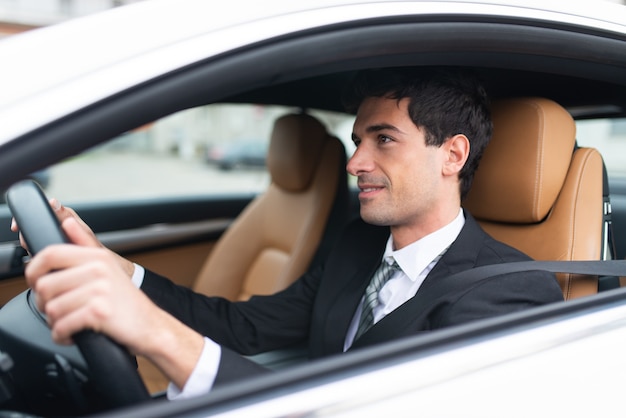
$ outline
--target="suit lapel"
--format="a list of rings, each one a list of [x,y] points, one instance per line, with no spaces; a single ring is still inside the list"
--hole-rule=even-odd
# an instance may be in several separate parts
[[[437,279],[461,271],[474,267],[481,247],[480,243],[486,235],[471,216],[466,213],[466,222],[458,237],[427,276],[418,292],[437,285]],[[423,305],[415,302],[415,296],[385,317],[371,328],[358,340],[353,344],[353,348],[364,346],[412,334],[418,331],[428,329],[428,320],[427,316],[429,312]],[[442,294],[448,289],[441,289]]]
[[[347,331],[366,287],[374,272],[377,268],[382,257],[389,234],[388,228],[375,227],[361,222],[361,225],[344,244],[352,248],[342,248],[340,256],[327,266],[330,273],[325,281],[332,283],[333,290],[320,292],[320,299],[327,298],[324,302],[326,304],[324,326],[320,336],[325,341],[322,345],[325,354],[338,353],[342,352]]]

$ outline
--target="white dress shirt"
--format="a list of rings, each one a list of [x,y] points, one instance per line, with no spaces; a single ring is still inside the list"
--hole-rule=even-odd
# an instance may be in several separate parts
[[[415,295],[426,277],[434,266],[439,255],[451,245],[458,236],[465,223],[465,218],[461,208],[459,213],[453,221],[444,227],[397,251],[393,251],[392,236],[388,239],[383,259],[391,264],[396,261],[400,268],[382,288],[379,293],[379,304],[373,311],[375,323],[407,301]],[[170,383],[167,390],[167,399],[174,400],[188,398],[208,393],[212,388],[218,369],[221,356],[221,347],[206,336],[203,350],[195,368],[183,388],[181,389]],[[353,344],[361,313],[362,299],[347,332],[344,347],[344,352]],[[142,285],[144,274],[144,268],[135,264],[135,270],[131,281],[138,287]]]
[[[378,293],[379,304],[373,309],[374,324],[417,294],[419,288],[436,263],[437,257],[452,244],[459,234],[465,222],[462,209],[459,213],[452,222],[440,229],[401,249],[394,252],[392,236],[389,236],[383,258],[389,264],[397,263],[400,268],[385,284]],[[344,345],[344,352],[352,345],[359,324],[362,308],[363,298],[356,311],[347,333]]]

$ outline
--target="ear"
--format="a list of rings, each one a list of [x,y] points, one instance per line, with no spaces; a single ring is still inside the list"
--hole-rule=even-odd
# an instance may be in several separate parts
[[[444,153],[443,175],[458,175],[468,158],[470,149],[470,143],[467,137],[462,134],[458,134],[446,140],[442,146]]]

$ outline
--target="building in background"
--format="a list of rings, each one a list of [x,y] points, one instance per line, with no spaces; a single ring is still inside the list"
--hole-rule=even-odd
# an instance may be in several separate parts
[[[143,0],[0,0],[0,38],[8,36],[31,29],[56,23],[76,17],[131,3]]]

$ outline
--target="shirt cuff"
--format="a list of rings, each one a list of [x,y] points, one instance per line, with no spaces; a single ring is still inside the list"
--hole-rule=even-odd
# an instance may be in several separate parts
[[[141,266],[135,263],[133,263],[134,265],[134,269],[133,274],[131,278],[131,282],[138,288],[141,288],[145,274],[145,269]]]
[[[213,386],[217,373],[221,356],[221,347],[216,343],[204,336],[204,345],[201,354],[195,367],[182,390],[172,383],[169,383],[167,390],[167,396],[168,400],[176,400],[185,399],[209,393]]]

